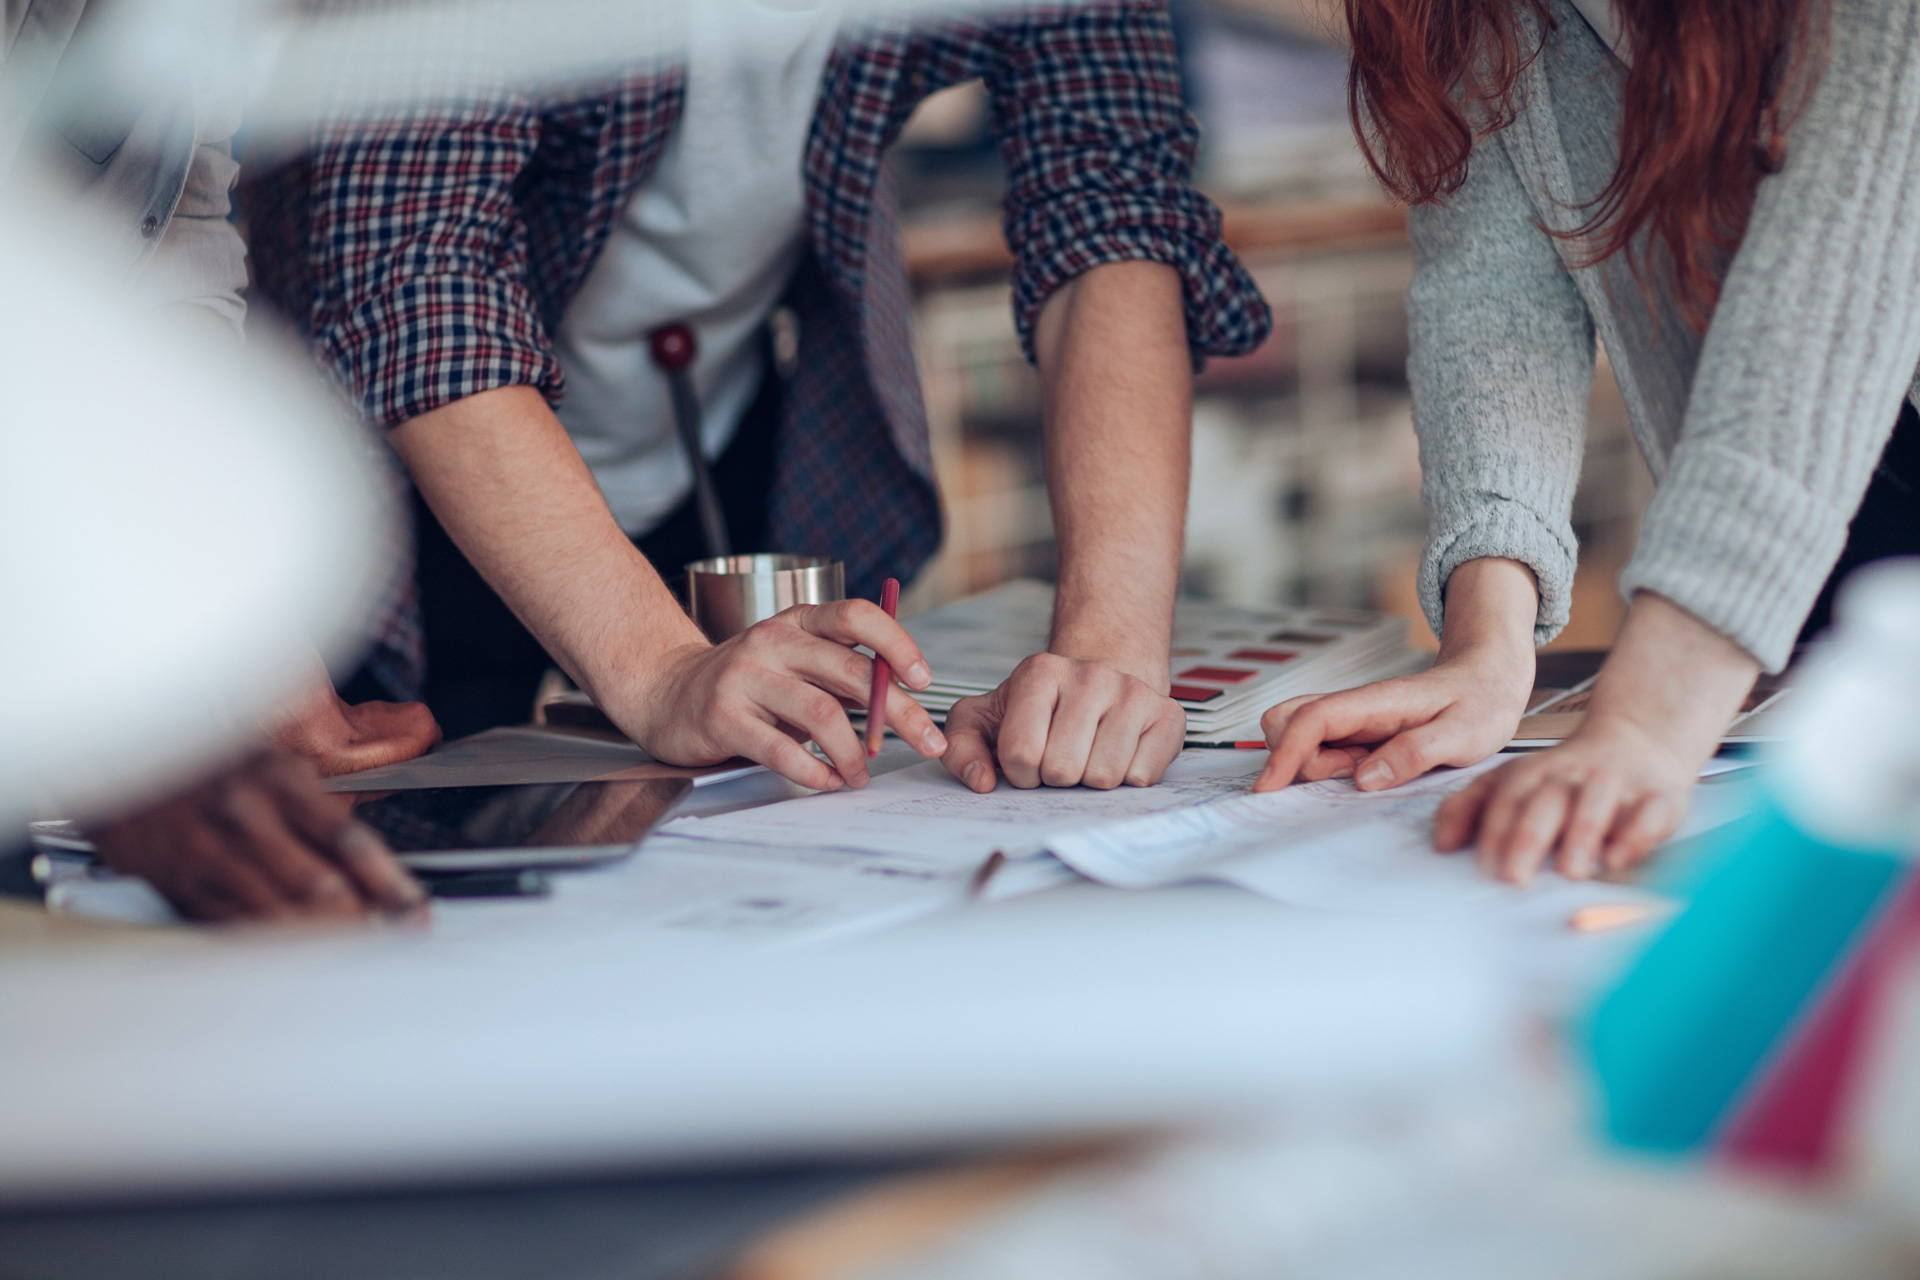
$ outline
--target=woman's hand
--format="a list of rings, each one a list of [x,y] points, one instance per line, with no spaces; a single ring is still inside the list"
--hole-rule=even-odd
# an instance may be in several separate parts
[[[1456,569],[1448,581],[1442,649],[1430,670],[1340,693],[1292,699],[1269,710],[1261,723],[1271,755],[1253,789],[1268,792],[1294,783],[1352,775],[1357,789],[1375,790],[1403,783],[1441,765],[1464,766],[1480,762],[1506,745],[1525,710],[1534,677],[1533,630],[1538,598],[1531,569],[1514,561],[1488,558],[1469,561]]]
[[[1524,711],[1532,685],[1532,660],[1518,665],[1497,655],[1478,653],[1434,665],[1430,670],[1334,694],[1295,698],[1271,708],[1262,718],[1262,727],[1271,755],[1253,790],[1275,791],[1294,782],[1352,776],[1357,789],[1376,790],[1400,784],[1442,765],[1463,767],[1485,759],[1506,746]]]
[[[1635,597],[1618,640],[1597,679],[1589,707],[1578,729],[1564,743],[1484,775],[1444,803],[1436,817],[1435,844],[1444,851],[1474,845],[1479,863],[1491,874],[1523,884],[1551,859],[1571,878],[1631,867],[1673,834],[1686,815],[1690,789],[1758,674],[1758,665],[1746,652],[1665,598],[1644,591]]]
[[[623,699],[596,700],[624,730],[661,761],[702,766],[740,755],[764,764],[789,780],[820,791],[867,784],[867,753],[846,716],[845,705],[863,706],[871,691],[872,661],[852,647],[863,644],[885,657],[907,687],[923,688],[931,681],[931,670],[910,634],[869,600],[848,600],[828,604],[795,606],[719,645],[689,644],[663,656],[645,686]],[[922,708],[897,684],[888,690],[887,725],[924,757],[943,755],[947,741]],[[832,765],[824,764],[801,745],[810,740],[819,745]]]
[[[1701,761],[1686,758],[1660,735],[1623,718],[1589,712],[1574,735],[1560,745],[1482,775],[1443,803],[1435,817],[1435,848],[1450,853],[1474,841],[1477,862],[1487,874],[1523,885],[1552,857],[1565,877],[1581,879],[1630,867],[1671,836],[1686,816],[1690,792]]]

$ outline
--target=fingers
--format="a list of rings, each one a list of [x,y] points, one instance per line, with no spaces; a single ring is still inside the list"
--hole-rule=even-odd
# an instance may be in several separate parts
[[[1568,816],[1561,840],[1559,864],[1562,874],[1573,879],[1591,878],[1599,868],[1601,849],[1619,809],[1623,789],[1618,779],[1610,774],[1602,773],[1587,780],[1581,788]]]
[[[1568,785],[1557,779],[1546,779],[1532,790],[1518,806],[1515,819],[1507,834],[1503,849],[1491,851],[1500,876],[1515,884],[1523,885],[1530,882],[1557,843],[1568,814],[1573,793]]]
[[[422,908],[428,900],[425,890],[397,860],[377,833],[351,817],[351,802],[320,790],[316,769],[306,760],[282,754],[257,759],[249,768],[249,774],[266,788],[282,819],[307,846],[342,869],[357,890],[362,906],[393,913],[408,913]]]
[[[870,601],[844,600],[826,604],[794,607],[779,616],[812,635],[848,647],[863,645],[887,660],[897,677],[910,688],[922,689],[931,681],[931,669],[918,646],[899,623]]]
[[[760,720],[750,720],[730,738],[733,752],[777,772],[788,781],[816,791],[837,791],[846,785],[845,779],[776,727]],[[866,766],[866,750],[860,747],[860,766]],[[848,726],[847,735],[852,738],[852,725]]]
[[[887,725],[898,736],[922,756],[928,758],[939,758],[948,748],[948,740],[923,707],[898,685],[889,685],[887,697]]]
[[[1658,793],[1647,797],[1628,810],[1604,849],[1603,862],[1607,871],[1621,871],[1639,862],[1673,834],[1685,816],[1683,808]]]
[[[341,872],[291,830],[267,792],[243,776],[227,784],[215,810],[217,820],[233,838],[227,844],[232,853],[244,858],[270,881],[283,901],[302,913],[321,917],[352,918],[362,912],[360,897]]]
[[[1487,798],[1497,784],[1502,770],[1480,775],[1461,790],[1443,801],[1435,815],[1434,846],[1440,852],[1454,852],[1466,846],[1473,838],[1480,825]]]
[[[1140,737],[1125,777],[1126,785],[1141,787],[1155,785],[1160,781],[1166,769],[1185,747],[1186,726],[1184,711],[1174,704],[1173,713],[1155,720]]]
[[[1462,766],[1479,762],[1487,753],[1477,752],[1462,726],[1445,711],[1435,720],[1396,734],[1355,767],[1354,786],[1363,791],[1381,790],[1409,781],[1443,765]]]
[[[941,758],[949,771],[976,793],[991,792],[998,785],[993,752],[1000,720],[999,696],[997,692],[989,695],[960,699],[949,712],[946,724],[947,751]]]
[[[864,746],[855,733],[840,701],[827,691],[798,679],[776,678],[762,682],[751,698],[753,704],[803,731],[826,755],[839,779],[858,788],[868,781],[868,760]],[[821,785],[789,773],[770,759],[761,761],[793,780],[820,790]],[[788,747],[794,747],[815,765],[820,763],[785,735],[780,735]]]
[[[1042,785],[1041,771],[1051,726],[1061,694],[1057,681],[1051,678],[1051,663],[1040,664],[1037,672],[1028,658],[1001,688],[1002,708],[994,749],[1001,771],[1013,786],[1029,789]]]

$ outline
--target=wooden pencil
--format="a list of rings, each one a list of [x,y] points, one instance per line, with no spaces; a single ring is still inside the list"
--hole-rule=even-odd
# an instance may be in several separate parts
[[[891,678],[890,668],[886,659],[876,654],[866,722],[866,747],[869,758],[877,757],[883,740],[886,726],[886,699]],[[897,579],[889,577],[883,584],[880,605],[889,618],[896,618],[900,585]]]

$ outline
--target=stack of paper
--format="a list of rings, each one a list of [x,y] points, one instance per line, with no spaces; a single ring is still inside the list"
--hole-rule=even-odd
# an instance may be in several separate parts
[[[1409,659],[1405,619],[1343,610],[1260,608],[1182,601],[1177,606],[1172,645],[1172,694],[1186,710],[1189,738],[1207,739],[1255,724],[1267,707],[1301,694],[1332,692],[1398,673]],[[933,667],[933,684],[915,697],[939,720],[961,698],[988,692],[999,685],[1026,656],[1046,649],[1053,602],[1052,587],[1032,580],[1016,580],[994,590],[913,618],[904,623]]]

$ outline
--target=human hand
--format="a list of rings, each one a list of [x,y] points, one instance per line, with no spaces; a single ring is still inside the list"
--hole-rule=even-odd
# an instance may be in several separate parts
[[[424,913],[427,895],[372,829],[350,816],[351,798],[322,792],[312,762],[284,751],[270,749],[179,794],[132,815],[98,825],[89,834],[102,860],[118,871],[146,879],[182,913],[197,920],[356,920],[375,914]]]
[[[317,679],[309,679],[307,691],[287,708],[270,729],[270,738],[284,749],[313,761],[325,778],[409,760],[426,753],[440,741],[441,731],[425,703],[368,702],[350,705],[339,697],[316,656]]]
[[[997,783],[995,763],[1016,788],[1085,786],[1103,789],[1156,784],[1184,744],[1185,712],[1176,701],[1143,681],[1102,662],[1045,653],[1028,656],[1000,686],[988,694],[962,699],[948,712],[947,729],[950,747],[944,759],[949,770],[975,792],[991,792]]]
[[[1525,884],[1552,858],[1567,878],[1582,879],[1631,867],[1673,834],[1685,817],[1698,768],[1663,735],[1650,732],[1627,718],[1588,713],[1575,733],[1558,746],[1516,760],[1479,777],[1443,803],[1435,816],[1435,847],[1447,853],[1473,843],[1481,870],[1512,883]]]
[[[871,692],[872,660],[853,649],[863,644],[885,658],[907,687],[923,688],[931,681],[931,669],[910,635],[871,601],[849,600],[817,605],[797,605],[718,645],[688,644],[661,657],[648,684],[627,697],[599,701],[615,722],[658,759],[684,765],[705,765],[744,755],[794,782],[819,791],[866,785],[868,757],[845,712],[845,705],[863,706]],[[888,687],[886,723],[922,756],[935,757],[947,750],[947,741],[926,713],[898,684]],[[823,763],[801,745],[810,740],[819,745],[832,764]]]
[[[1267,710],[1261,722],[1271,754],[1254,787],[1255,792],[1277,790],[1295,782],[1352,776],[1357,790],[1377,790],[1406,782],[1440,765],[1466,767],[1490,756],[1506,746],[1524,712],[1533,681],[1532,663],[1516,664],[1494,652],[1474,651],[1421,672],[1333,694],[1296,697]]]

